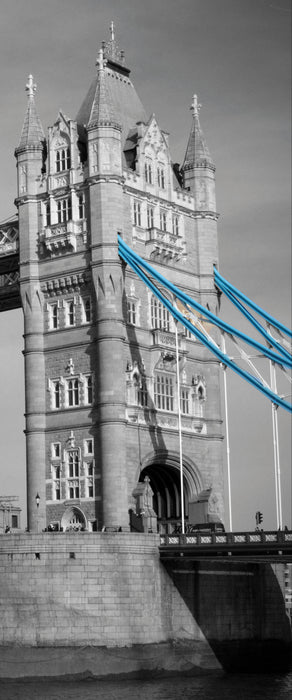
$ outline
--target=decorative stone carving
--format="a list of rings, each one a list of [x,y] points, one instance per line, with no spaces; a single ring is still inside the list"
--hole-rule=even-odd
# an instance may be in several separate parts
[[[132,494],[136,501],[136,514],[142,518],[143,532],[157,532],[157,517],[155,512],[153,508],[153,491],[150,484],[150,480],[148,476],[146,476],[143,482],[139,482],[134,490]]]
[[[88,282],[86,273],[79,273],[78,275],[74,275],[68,276],[61,278],[47,281],[45,284],[43,284],[41,289],[45,297],[49,297],[58,296],[61,294],[70,293],[74,291],[78,291]]]

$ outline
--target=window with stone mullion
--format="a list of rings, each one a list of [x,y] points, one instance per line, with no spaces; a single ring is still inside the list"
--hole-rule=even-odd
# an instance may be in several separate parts
[[[79,380],[77,379],[72,379],[68,380],[68,403],[69,407],[71,407],[78,406],[80,401],[80,393]]]
[[[166,411],[170,411],[170,412],[174,410],[174,395],[173,378],[171,375],[161,374],[157,374],[155,378],[154,389],[154,401],[156,408]]]
[[[64,223],[72,218],[72,210],[71,199],[70,197],[66,197],[66,198],[58,200],[57,203],[57,211],[58,223]]]

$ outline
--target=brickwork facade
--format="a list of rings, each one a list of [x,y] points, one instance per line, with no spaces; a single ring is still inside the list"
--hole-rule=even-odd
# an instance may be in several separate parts
[[[28,519],[30,531],[46,527],[100,529],[102,525],[129,528],[129,508],[136,509],[133,493],[138,481],[149,475],[160,529],[169,530],[180,516],[179,480],[178,403],[182,413],[182,431],[185,511],[188,516],[188,503],[208,492],[207,518],[223,520],[222,441],[219,370],[219,362],[182,327],[178,328],[180,397],[176,385],[176,341],[174,320],[141,280],[118,258],[118,231],[131,247],[166,277],[215,313],[218,302],[213,280],[213,264],[218,262],[214,167],[199,124],[198,109],[194,101],[192,127],[184,162],[180,170],[172,164],[167,134],[161,130],[154,116],[147,117],[129,77],[129,73],[113,39],[97,61],[97,74],[75,120],[67,119],[61,112],[45,138],[35,109],[33,80],[28,80],[28,110],[16,154],[18,173],[20,288],[25,324],[26,427],[28,488]]]

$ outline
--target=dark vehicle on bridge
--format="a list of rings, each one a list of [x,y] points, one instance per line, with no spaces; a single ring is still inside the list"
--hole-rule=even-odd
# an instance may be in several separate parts
[[[202,523],[192,524],[187,523],[185,526],[185,534],[189,534],[198,532],[202,534],[218,533],[225,532],[225,528],[222,522],[211,522],[209,523]],[[177,525],[174,530],[172,534],[182,534],[182,525]]]

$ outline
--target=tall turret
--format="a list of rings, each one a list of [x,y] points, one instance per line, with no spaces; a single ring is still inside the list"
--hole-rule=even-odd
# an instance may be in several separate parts
[[[215,184],[215,166],[211,156],[200,124],[199,113],[201,106],[198,102],[197,95],[194,95],[191,109],[193,117],[191,131],[182,168],[184,187],[190,190],[194,197],[194,211],[195,215],[199,257],[199,266],[201,277],[201,302],[215,312],[217,307],[217,299],[214,286],[213,275],[213,265],[218,263],[218,247],[217,222]]]
[[[26,85],[28,103],[19,144],[15,151],[18,174],[18,197],[16,201],[18,208],[20,234],[19,239],[20,290],[24,317],[24,344],[26,419],[27,485],[28,523],[30,530],[36,531],[45,526],[45,509],[46,505],[45,484],[45,377],[43,347],[43,319],[41,293],[39,279],[38,248],[38,203],[37,198],[43,165],[44,147],[44,132],[37,111],[34,98],[36,87],[31,74]],[[36,500],[37,494],[41,498],[38,505]]]
[[[129,519],[126,470],[124,362],[123,356],[125,335],[122,304],[123,283],[121,262],[118,255],[117,238],[123,219],[123,195],[121,125],[111,97],[111,83],[114,77],[107,68],[106,52],[101,47],[97,61],[97,76],[92,102],[88,106],[88,120],[86,124],[88,159],[89,213],[91,236],[91,263],[92,279],[96,295],[97,320],[96,333],[98,368],[97,416],[99,461],[102,466],[102,508],[104,525],[127,527]],[[118,58],[112,27],[110,45],[112,56],[118,64]]]
[[[216,211],[215,186],[215,166],[212,159],[200,124],[199,113],[201,106],[198,102],[197,95],[194,95],[191,108],[193,116],[192,126],[190,135],[182,168],[185,188],[189,188],[195,198],[195,210],[200,211]]]

